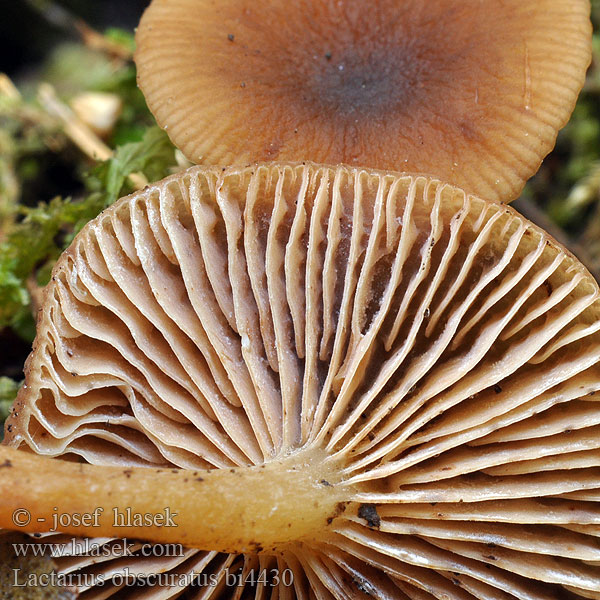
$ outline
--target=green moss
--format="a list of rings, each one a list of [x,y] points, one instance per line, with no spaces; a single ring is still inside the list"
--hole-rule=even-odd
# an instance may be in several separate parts
[[[23,219],[12,227],[0,247],[0,327],[11,326],[23,335],[22,323],[29,309],[30,299],[28,280],[33,276],[39,285],[44,285],[47,281],[53,264],[75,235],[85,224],[122,195],[132,191],[127,179],[131,173],[144,173],[150,182],[165,177],[175,162],[174,150],[165,133],[157,127],[150,127],[144,134],[141,141],[129,143],[117,148],[114,157],[90,170],[82,177],[88,193],[79,200],[58,197],[32,208],[20,206],[16,209]]]
[[[7,377],[0,377],[0,419],[3,420],[8,416],[10,409],[20,387],[19,383]]]

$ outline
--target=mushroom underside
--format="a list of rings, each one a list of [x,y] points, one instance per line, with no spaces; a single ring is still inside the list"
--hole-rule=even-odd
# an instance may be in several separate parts
[[[319,528],[268,547],[215,549],[184,547],[174,556],[144,556],[140,540],[126,557],[116,555],[121,539],[90,538],[101,556],[56,557],[57,571],[67,577],[80,598],[372,598],[543,599],[600,597],[600,395],[599,287],[574,257],[510,208],[465,194],[462,190],[422,176],[313,165],[272,164],[239,169],[193,168],[120,201],[84,228],[56,266],[45,296],[34,352],[28,360],[26,380],[7,423],[5,444],[51,457],[119,467],[246,472],[287,459],[303,466],[311,453],[320,452],[313,478],[335,494],[336,509]],[[72,535],[42,534],[45,544],[71,543]],[[239,496],[269,494],[269,490],[237,484]],[[293,508],[293,493],[284,499]],[[228,519],[235,530],[235,512]]]

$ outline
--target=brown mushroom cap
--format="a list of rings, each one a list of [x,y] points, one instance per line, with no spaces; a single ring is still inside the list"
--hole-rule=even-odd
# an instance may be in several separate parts
[[[57,264],[47,291],[24,387],[7,422],[6,444],[45,455],[129,468],[151,474],[155,467],[205,471],[199,479],[232,478],[227,493],[257,502],[266,497],[278,545],[263,549],[262,539],[250,538],[255,548],[188,548],[179,556],[142,556],[139,542],[130,557],[107,555],[57,559],[61,573],[103,575],[101,588],[78,587],[82,598],[177,597],[187,584],[189,597],[203,592],[222,598],[456,598],[460,600],[597,598],[600,588],[600,403],[600,290],[581,264],[543,232],[508,207],[469,196],[459,189],[427,178],[342,167],[274,164],[245,168],[193,168],[121,200],[85,227]],[[287,537],[277,514],[320,509],[294,493],[278,494],[275,480],[299,481],[304,469],[340,506],[319,526],[298,539]],[[213,495],[231,542],[251,533],[254,524],[238,519],[223,495]],[[173,585],[123,587],[123,572],[142,577],[158,573],[175,577]],[[229,587],[226,573],[270,572],[267,585]],[[263,486],[255,484],[262,465],[271,476]],[[120,544],[108,537],[92,541],[108,549]],[[214,584],[190,585],[193,571]],[[70,536],[55,534],[44,540],[67,541]],[[0,506],[14,488],[4,486]],[[12,469],[0,469],[1,482]]]
[[[194,163],[243,165],[264,160],[313,161],[428,173],[490,200],[511,201],[554,145],[558,130],[566,123],[584,81],[591,54],[591,32],[589,0],[505,0],[501,2],[474,0],[376,0],[323,1],[154,0],[143,16],[136,35],[138,80],[150,108],[177,147]]]

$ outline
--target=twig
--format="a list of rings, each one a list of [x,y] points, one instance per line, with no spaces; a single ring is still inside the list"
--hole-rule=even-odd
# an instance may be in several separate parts
[[[105,161],[111,158],[114,153],[82,120],[78,118],[70,108],[58,98],[54,89],[50,84],[42,83],[38,89],[38,99],[43,108],[51,115],[63,122],[65,133],[86,155],[95,160]],[[127,177],[135,189],[143,189],[148,183],[147,178],[141,173],[132,173]]]
[[[6,74],[0,72],[0,94],[14,100],[18,100],[21,99],[21,94],[12,81]]]
[[[88,126],[75,115],[71,109],[58,98],[54,89],[50,84],[42,83],[38,89],[38,99],[43,108],[51,115],[58,119],[63,123],[66,135],[88,156],[96,160],[104,161],[108,159],[112,156],[112,150],[98,138]]]
[[[91,48],[102,51],[124,60],[130,60],[132,56],[131,51],[123,45],[108,39],[85,23],[84,21],[62,6],[52,0],[26,0],[29,5],[46,19],[50,23],[56,27],[58,27],[69,33],[77,32],[81,37],[85,45]]]
[[[75,27],[80,34],[84,43],[87,47],[105,52],[125,61],[131,60],[133,54],[129,49],[122,45],[109,39],[89,26],[81,19],[75,20]]]
[[[14,208],[20,193],[20,183],[15,171],[15,163],[12,150],[13,146],[12,140],[7,132],[0,131],[0,243],[4,242],[8,230],[13,221]],[[21,94],[12,81],[6,74],[0,72],[0,96],[7,98],[16,104],[21,104]]]
[[[68,31],[72,28],[72,24],[74,19],[73,15],[64,7],[57,3],[51,0],[25,0],[28,5],[42,16],[47,21],[54,26]]]

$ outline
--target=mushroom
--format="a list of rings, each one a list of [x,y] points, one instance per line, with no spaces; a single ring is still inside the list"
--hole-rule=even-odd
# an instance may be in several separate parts
[[[386,0],[306,1],[298,3],[268,0],[252,1],[154,0],[143,16],[136,34],[138,81],[153,114],[175,143],[193,163],[239,165],[271,160],[312,161],[427,173],[489,200],[511,201],[554,145],[558,130],[568,121],[591,58],[591,32],[589,0],[553,0],[485,2],[478,0]]]
[[[26,369],[26,380],[6,425],[5,447],[0,448],[0,527],[45,532],[45,544],[87,540],[97,551],[89,556],[57,557],[58,571],[83,598],[247,598],[542,599],[600,597],[600,404],[600,289],[584,267],[545,233],[505,205],[484,201],[448,184],[422,176],[307,164],[269,164],[246,168],[193,167],[121,200],[85,227],[57,263],[40,314],[36,341]],[[116,525],[110,509],[157,516],[168,510],[176,523]],[[70,517],[92,513],[104,506],[104,519],[79,526]],[[18,508],[29,510],[30,524],[10,522]],[[53,514],[67,514],[59,534],[50,525]],[[117,553],[123,536],[130,538],[130,554]],[[165,553],[166,546],[183,543],[180,553]]]

